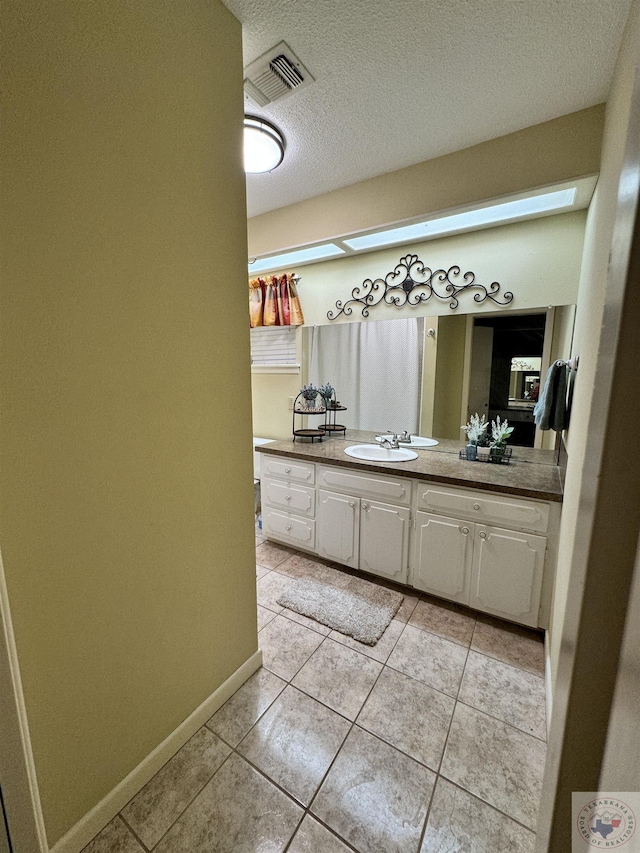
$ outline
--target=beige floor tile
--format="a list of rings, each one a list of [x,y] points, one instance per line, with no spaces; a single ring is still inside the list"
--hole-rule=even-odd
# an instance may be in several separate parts
[[[541,792],[545,757],[545,744],[538,739],[481,712],[457,703],[441,769],[442,775],[534,831]]]
[[[143,849],[135,838],[119,817],[115,817],[83,850],[82,853],[142,853]]]
[[[530,673],[481,654],[471,651],[467,660],[460,690],[459,700],[539,738],[546,740],[546,721],[545,684],[543,679]]]
[[[256,579],[259,580],[267,574],[272,570],[266,567],[256,564]]]
[[[542,637],[539,633],[507,623],[481,616],[476,623],[471,648],[509,664],[526,670],[540,676],[544,677],[544,645]]]
[[[313,654],[293,679],[293,684],[350,720],[354,720],[364,703],[382,668],[381,664],[329,639],[327,639]]]
[[[258,851],[281,853],[289,842],[303,814],[303,810],[236,754],[232,754],[155,849],[154,853],[252,853]]]
[[[204,726],[186,743],[142,789],[120,813],[149,850],[158,842],[230,754],[230,748]]]
[[[393,619],[378,641],[374,646],[369,646],[335,630],[329,634],[330,639],[334,640],[381,663],[386,663],[388,658],[396,644],[406,624],[398,619]]]
[[[459,687],[468,650],[462,646],[415,627],[407,625],[390,656],[387,665],[436,689],[455,697]]]
[[[260,605],[258,605],[257,609],[257,613],[258,631],[261,631],[268,623],[274,619],[277,614],[275,611],[271,610]]]
[[[248,679],[224,705],[214,714],[206,724],[209,729],[222,738],[234,748],[238,744],[256,722],[275,700],[285,687],[287,683],[262,667]]]
[[[431,771],[356,726],[351,732],[318,793],[312,807],[312,812],[361,853],[413,853],[417,851],[435,778]]]
[[[304,819],[289,848],[287,853],[351,853],[350,849],[332,833],[308,814]]]
[[[279,566],[279,571],[284,574],[296,579],[305,578],[329,582],[336,581],[340,582],[342,573],[338,570],[329,566],[319,559],[299,553],[295,553]]]
[[[289,685],[239,745],[238,751],[280,786],[304,805],[308,805],[345,738],[350,728],[349,722],[320,703]]]
[[[299,670],[323,641],[324,637],[318,633],[281,616],[276,616],[259,634],[259,644],[263,654],[263,666],[287,681],[291,680]]]
[[[406,754],[437,771],[442,757],[455,703],[454,699],[412,678],[385,667],[357,719],[357,724],[371,732]]]
[[[274,569],[294,554],[294,550],[281,545],[277,545],[269,542],[264,542],[256,547],[256,563],[271,569]]]
[[[400,608],[396,613],[394,618],[402,622],[408,622],[414,611],[420,599],[418,595],[413,595],[407,594],[403,591],[404,600]]]
[[[535,835],[485,803],[440,777],[437,782],[421,853],[534,853]]]
[[[277,613],[282,613],[283,607],[277,603],[277,600],[292,583],[292,579],[275,571],[271,571],[257,581],[257,601],[259,605],[267,608]]]
[[[476,617],[471,617],[453,604],[439,603],[424,599],[419,601],[409,620],[410,625],[436,634],[444,638],[468,647],[471,641]]]
[[[262,544],[267,541],[265,536],[256,533],[255,540],[256,547],[261,544]]]

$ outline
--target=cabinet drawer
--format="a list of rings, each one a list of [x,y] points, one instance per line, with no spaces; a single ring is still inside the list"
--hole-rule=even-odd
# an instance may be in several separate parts
[[[483,523],[496,523],[537,532],[546,532],[549,524],[549,504],[515,498],[506,495],[493,497],[484,492],[473,492],[437,487],[426,483],[418,482],[418,508],[441,514],[452,515]]]
[[[315,481],[315,463],[306,463],[298,460],[271,456],[267,454],[262,454],[261,464],[260,468],[262,476],[270,476],[288,480],[288,481],[302,483],[309,485],[313,485]]]
[[[354,496],[382,499],[401,506],[409,506],[411,498],[411,492],[412,480],[408,478],[393,478],[380,475],[362,474],[335,467],[325,466],[319,466],[318,473],[318,483],[320,487],[336,491],[342,491]]]
[[[261,499],[263,506],[268,505],[290,512],[311,517],[315,517],[315,489],[278,480],[263,478],[261,482]]]
[[[315,549],[315,520],[295,516],[267,506],[263,511],[263,529],[267,536],[299,545],[310,550]]]

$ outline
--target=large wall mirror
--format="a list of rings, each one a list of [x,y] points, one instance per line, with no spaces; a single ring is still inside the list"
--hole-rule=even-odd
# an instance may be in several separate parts
[[[330,382],[336,387],[340,402],[348,408],[344,421],[351,429],[408,431],[420,435],[459,440],[462,436],[461,426],[475,411],[492,419],[498,415],[515,426],[511,443],[523,446],[552,447],[555,434],[542,434],[533,424],[533,410],[541,384],[552,360],[570,357],[576,306],[571,305],[533,310],[403,319],[303,327],[307,380],[319,384]]]

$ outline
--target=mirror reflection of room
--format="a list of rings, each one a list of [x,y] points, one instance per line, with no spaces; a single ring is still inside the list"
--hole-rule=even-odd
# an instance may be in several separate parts
[[[552,447],[553,437],[536,430],[532,413],[550,362],[570,356],[575,310],[574,304],[530,312],[445,315],[303,327],[307,355],[305,380],[320,384],[329,381],[336,387],[340,401],[348,410],[343,418],[350,430],[403,431],[434,438],[462,440],[461,425],[476,411],[491,420],[499,416],[515,428],[509,444],[528,447]]]

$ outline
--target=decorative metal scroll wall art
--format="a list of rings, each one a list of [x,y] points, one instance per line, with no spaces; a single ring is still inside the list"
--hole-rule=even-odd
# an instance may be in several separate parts
[[[401,258],[393,271],[388,273],[384,279],[379,278],[375,280],[368,279],[352,290],[352,298],[343,303],[340,299],[336,303],[336,309],[327,311],[328,320],[335,320],[341,315],[350,316],[356,306],[361,308],[362,317],[368,317],[370,309],[382,303],[401,307],[405,305],[416,306],[428,301],[432,297],[443,300],[449,300],[449,306],[453,311],[459,307],[459,295],[468,291],[473,292],[474,301],[480,304],[489,299],[497,305],[505,306],[511,303],[514,297],[512,292],[507,291],[500,295],[500,284],[494,281],[488,287],[475,282],[475,273],[469,271],[463,274],[458,266],[433,271],[420,260],[417,255],[410,254]]]

